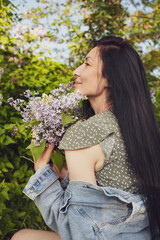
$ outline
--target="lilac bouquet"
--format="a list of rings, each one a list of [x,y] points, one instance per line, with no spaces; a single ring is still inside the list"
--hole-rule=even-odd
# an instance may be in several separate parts
[[[86,99],[81,93],[77,91],[76,93],[71,92],[73,87],[74,86],[70,83],[66,85],[60,83],[59,87],[51,91],[49,95],[43,93],[41,97],[40,97],[38,92],[34,92],[33,95],[29,89],[24,92],[24,97],[28,99],[28,101],[22,99],[18,99],[14,100],[12,97],[8,99],[9,104],[14,107],[18,111],[19,111],[22,117],[23,122],[24,122],[26,127],[30,129],[33,141],[31,143],[27,148],[30,149],[36,161],[43,151],[45,147],[49,144],[53,144],[57,146],[66,130],[68,126],[74,123],[78,120],[82,118],[81,111],[79,111],[82,100]],[[60,155],[57,155],[56,158],[60,158]]]

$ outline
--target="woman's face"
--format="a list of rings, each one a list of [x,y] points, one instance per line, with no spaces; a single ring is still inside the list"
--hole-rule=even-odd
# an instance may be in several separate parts
[[[76,78],[74,86],[75,87],[75,91],[79,90],[81,93],[89,98],[89,97],[93,97],[100,96],[102,93],[103,95],[105,90],[106,92],[106,88],[108,85],[106,80],[103,76],[102,78],[102,61],[99,56],[99,51],[98,47],[95,47],[88,53],[83,64],[78,67],[78,68],[74,70],[73,74],[75,77]]]

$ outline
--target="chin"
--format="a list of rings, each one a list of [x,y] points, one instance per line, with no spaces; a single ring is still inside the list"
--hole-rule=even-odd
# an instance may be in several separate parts
[[[74,91],[75,94],[78,90],[81,92],[83,92],[77,87],[79,86],[74,86],[75,90]]]

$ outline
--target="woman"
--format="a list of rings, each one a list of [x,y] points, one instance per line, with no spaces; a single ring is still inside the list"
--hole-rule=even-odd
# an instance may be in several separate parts
[[[65,149],[65,153],[69,176],[69,185],[67,177],[61,181],[58,178],[58,172],[52,170],[48,163],[54,146],[49,146],[43,153],[35,164],[35,174],[31,178],[23,192],[33,200],[34,200],[48,226],[57,233],[32,230],[22,230],[14,235],[12,240],[24,239],[22,240],[59,239],[65,240],[94,239],[119,239],[124,240],[133,239],[142,240],[159,239],[160,219],[160,138],[158,126],[155,117],[146,80],[145,73],[139,56],[129,43],[118,37],[104,37],[95,43],[95,47],[89,52],[83,64],[74,71],[75,81],[75,91],[80,90],[83,94],[87,96],[90,104],[91,116],[85,121],[79,121],[68,129],[61,142],[59,148]]]

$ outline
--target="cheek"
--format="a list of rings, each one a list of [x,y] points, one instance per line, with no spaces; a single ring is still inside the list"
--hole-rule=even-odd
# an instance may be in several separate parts
[[[81,78],[82,83],[85,83],[87,79],[87,75],[88,75],[85,70],[81,73],[80,79]]]
[[[81,77],[82,83],[86,84],[91,83],[95,85],[97,81],[97,73],[90,69],[85,69],[87,70],[83,69],[85,70],[81,73]]]

